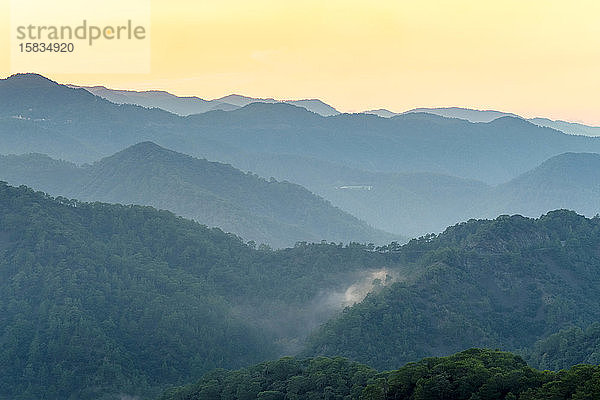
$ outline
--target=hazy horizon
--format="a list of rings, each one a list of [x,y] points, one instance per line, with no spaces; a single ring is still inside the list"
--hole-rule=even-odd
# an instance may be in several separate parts
[[[364,2],[356,1],[306,2],[291,4],[268,0],[253,2],[234,0],[223,3],[178,0],[168,3],[152,0],[151,72],[131,74],[60,74],[39,72],[55,80],[85,86],[100,84],[110,87],[137,90],[164,90],[179,96],[199,95],[204,98],[217,98],[233,93],[262,98],[318,98],[346,113],[383,108],[399,111],[420,107],[459,107],[509,111],[527,118],[542,116],[555,120],[577,121],[590,125],[600,125],[598,92],[600,85],[597,68],[600,62],[600,38],[596,16],[600,11],[600,3],[589,1],[570,3],[538,0],[527,2],[428,1],[415,3],[390,1]],[[11,74],[10,65],[9,34],[0,40],[0,72],[3,77]],[[0,4],[2,26],[8,32],[10,15],[8,1]]]
[[[492,109],[475,106],[447,105],[441,105],[437,106],[425,105],[402,110],[397,110],[384,106],[377,108],[368,108],[357,110],[344,110],[336,104],[332,104],[318,97],[312,96],[302,98],[265,96],[260,97],[245,93],[227,93],[218,97],[208,97],[201,94],[197,94],[179,95],[171,91],[165,89],[155,88],[137,89],[130,87],[111,87],[101,82],[83,85],[71,82],[55,80],[48,75],[37,72],[22,72],[19,74],[37,74],[53,80],[62,85],[70,86],[93,87],[101,87],[109,90],[116,91],[147,92],[165,92],[181,98],[190,97],[194,97],[209,101],[219,100],[225,97],[234,95],[244,97],[253,98],[259,100],[274,100],[279,102],[311,100],[319,100],[332,107],[341,113],[366,113],[370,111],[386,110],[396,114],[406,113],[414,110],[427,109],[461,109],[485,112],[495,112],[507,114],[513,114],[528,119],[544,118],[554,121],[560,121],[586,125],[592,127],[600,127],[600,122],[596,125],[582,120],[574,120],[555,118],[550,117],[546,115],[535,115],[526,113],[522,114],[517,113],[510,110]],[[8,74],[0,79],[6,79],[16,74]]]

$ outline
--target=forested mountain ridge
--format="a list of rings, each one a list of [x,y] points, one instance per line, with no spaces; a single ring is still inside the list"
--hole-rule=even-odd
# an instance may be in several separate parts
[[[162,396],[160,400],[231,400],[244,398],[267,400],[299,399],[366,400],[395,400],[399,399],[432,400],[517,400],[558,400],[595,399],[600,396],[600,367],[587,365],[578,366],[559,373],[543,372],[531,368],[518,356],[498,351],[471,349],[445,358],[428,358],[402,367],[396,370],[379,373],[371,368],[342,358],[313,358],[301,360],[286,358],[235,371],[220,370],[211,372],[194,384],[170,390]]]
[[[346,186],[318,184],[316,190],[333,203],[375,226],[385,230],[402,229],[411,236],[416,237],[433,232],[437,233],[458,222],[474,218],[492,218],[504,214],[518,214],[536,218],[552,210],[561,209],[573,210],[590,218],[600,212],[600,155],[596,153],[564,153],[550,158],[531,170],[503,184],[495,186],[486,185],[482,182],[431,173],[394,174],[372,173],[357,171],[338,172]],[[352,188],[352,184],[363,185]],[[361,187],[369,190],[356,189]]]
[[[63,399],[73,396],[79,399],[118,398],[122,395],[149,395],[168,386],[186,381],[216,367],[238,368],[289,351],[286,341],[297,341],[341,306],[336,297],[324,297],[325,293],[341,293],[372,270],[389,265],[385,257],[358,245],[303,245],[280,251],[254,250],[235,236],[147,207],[84,203],[64,198],[52,198],[24,187],[16,188],[0,183],[0,397],[16,399]]]
[[[540,127],[518,118],[504,117],[488,123],[475,123],[428,114],[412,113],[388,119],[366,114],[346,114],[324,117],[289,104],[254,103],[230,112],[214,111],[182,118],[162,110],[110,103],[83,90],[63,86],[37,75],[23,74],[0,80],[0,154],[20,154],[35,152],[72,162],[93,162],[144,141],[152,141],[161,146],[193,156],[231,164],[238,169],[299,184],[377,228],[404,236],[412,236],[441,231],[444,227],[469,218],[491,218],[501,213],[536,211],[535,217],[554,208],[563,207],[586,213],[593,200],[585,200],[586,210],[579,210],[575,202],[559,203],[540,197],[541,207],[522,208],[514,199],[493,195],[485,196],[492,185],[503,184],[539,166],[550,158],[566,152],[600,152],[600,138],[567,135],[552,129]],[[354,185],[373,188],[369,191],[339,189]],[[537,205],[530,192],[528,204]]]
[[[492,184],[504,182],[536,166],[552,156],[566,152],[600,152],[600,139],[569,135],[552,129],[540,127],[518,118],[504,117],[488,123],[474,123],[427,114],[411,113],[388,119],[366,114],[346,114],[324,117],[293,105],[282,103],[253,103],[231,112],[213,111],[187,117],[180,117],[162,110],[129,105],[117,105],[93,95],[83,89],[73,89],[48,80],[38,75],[21,74],[0,81],[0,134],[3,139],[0,148],[2,154],[37,152],[75,162],[90,162],[142,141],[151,140],[164,147],[213,160],[231,162],[237,159],[249,162],[258,154],[294,155],[324,160],[350,167],[379,172],[432,172],[479,180]],[[263,175],[281,178],[278,164],[269,166],[270,174],[250,168]]]
[[[0,134],[2,141],[0,148],[2,154],[15,154],[36,152],[75,162],[92,161],[132,144],[142,141],[144,137],[162,135],[158,126],[170,126],[178,117],[165,111],[157,109],[152,110],[130,105],[117,105],[94,95],[83,89],[74,89],[57,83],[37,74],[17,74],[0,81]]]
[[[551,212],[537,220],[516,216],[502,216],[494,220],[474,220],[451,227],[438,236],[429,235],[399,247],[388,247],[398,264],[410,265],[415,274],[409,279],[396,283],[377,294],[369,295],[364,301],[345,310],[342,315],[327,322],[312,337],[305,355],[340,355],[380,368],[389,368],[427,356],[448,354],[470,347],[488,347],[515,350],[531,348],[536,341],[570,326],[586,326],[600,320],[600,218],[589,219],[565,210]]]
[[[244,251],[245,245],[217,230],[209,230],[148,208],[111,206],[50,199],[24,188],[14,188],[0,185],[0,216],[2,237],[0,298],[1,354],[0,397],[29,399],[34,398],[67,398],[75,393],[78,398],[99,398],[107,392],[141,393],[171,381],[180,381],[195,371],[199,372],[220,360],[233,366],[241,359],[258,360],[266,350],[266,344],[257,331],[231,314],[230,307],[206,281],[212,268],[215,273],[230,255]],[[244,331],[244,345],[235,345]],[[187,357],[191,351],[198,355],[193,358]]]
[[[402,238],[376,230],[299,186],[288,182],[268,181],[250,173],[243,173],[229,165],[198,159],[165,149],[151,142],[142,142],[93,164],[80,167],[66,162],[56,161],[40,155],[0,156],[0,175],[11,184],[24,184],[49,193],[82,200],[147,205],[168,210],[185,217],[192,218],[208,226],[216,226],[226,231],[235,233],[246,240],[278,247],[288,247],[299,241],[317,242],[322,240],[347,243],[351,241],[380,244]]]
[[[519,214],[535,218],[553,209],[571,209],[590,217],[600,212],[600,185],[600,155],[592,153],[564,153],[547,160],[532,170],[502,185],[492,187],[481,182],[430,173],[396,174],[361,171],[314,160],[299,160],[287,157],[289,169],[299,171],[291,175],[292,181],[302,181],[302,174],[321,174],[320,178],[308,183],[321,195],[342,209],[373,225],[388,231],[407,233],[415,237],[430,232],[437,232],[459,221],[475,218],[491,218],[503,214]],[[279,192],[263,201],[262,211],[255,192],[272,193],[274,188],[284,186],[293,191],[294,185],[271,181],[269,185],[259,184],[260,179],[247,174],[243,190],[226,186],[232,190],[227,194],[220,185],[208,185],[193,175],[192,170],[205,176],[199,159],[194,170],[190,157],[179,154],[179,162],[144,159],[141,150],[136,155],[133,146],[118,157],[111,157],[83,168],[67,162],[55,160],[40,155],[0,156],[0,169],[5,180],[13,184],[24,184],[51,193],[82,199],[147,204],[171,210],[183,216],[195,218],[208,225],[214,225],[260,243],[265,242],[274,245],[293,244],[295,240],[319,240],[375,242],[386,240],[386,236],[342,217],[337,223],[327,217],[328,224],[312,223],[304,217],[293,219],[289,213],[282,213],[263,206],[281,197]],[[198,210],[199,199],[193,200],[190,196],[191,186],[208,190],[213,197],[207,199]],[[141,177],[129,180],[126,186],[121,178],[136,172],[140,174],[158,173],[153,179]],[[305,196],[299,196],[287,206],[301,210],[306,207],[296,203]],[[222,208],[201,212],[216,201]],[[220,165],[227,171],[223,164],[204,162],[204,167]],[[241,175],[225,173],[235,182]],[[158,182],[168,175],[174,178],[167,182]],[[336,215],[340,212],[330,208],[328,215]],[[231,206],[227,214],[222,212],[227,203]],[[273,225],[273,219],[284,223],[278,227]],[[186,191],[181,188],[183,182],[187,182]],[[174,185],[181,189],[166,190]],[[315,209],[326,207],[320,202]],[[210,196],[205,192],[196,196]],[[253,194],[240,197],[243,192]],[[331,224],[329,231],[323,230]]]
[[[537,167],[504,184],[494,188],[482,198],[478,207],[480,214],[485,213],[489,216],[507,213],[517,213],[528,216],[536,217],[545,213],[550,210],[562,208],[571,209],[588,216],[594,216],[600,212],[600,154],[592,153],[564,153],[551,158],[545,161]]]
[[[564,208],[573,210],[590,217],[600,212],[600,185],[600,155],[593,153],[564,153],[547,160],[535,168],[504,184],[493,187],[480,182],[431,173],[395,174],[366,172],[314,160],[297,160],[291,156],[287,158],[288,167],[299,172],[290,176],[293,182],[302,181],[302,174],[322,174],[319,178],[307,183],[318,193],[342,209],[380,229],[417,236],[432,232],[438,232],[455,223],[473,218],[492,218],[502,214],[519,214],[535,218],[551,210]],[[72,164],[36,155],[0,156],[0,166],[4,179],[14,184],[23,184],[49,192],[87,200],[100,200],[114,202],[136,202],[172,210],[184,216],[196,218],[209,225],[216,225],[258,242],[274,242],[267,240],[263,229],[260,233],[248,223],[242,230],[239,226],[224,223],[221,212],[208,213],[202,216],[190,209],[182,210],[176,199],[182,195],[175,190],[164,202],[158,203],[155,198],[144,189],[132,190],[142,182],[133,179],[129,187],[137,197],[132,197],[125,188],[118,197],[111,185],[122,185],[121,181],[113,182],[115,176],[124,175],[110,170],[106,178],[99,173],[101,161],[90,168],[78,168]],[[315,227],[305,230],[305,240],[352,240],[377,242],[378,235],[355,226],[356,236],[333,234],[314,235]],[[86,172],[96,171],[98,182],[83,190]],[[254,196],[247,200],[234,201],[242,208],[248,208]],[[101,183],[110,184],[102,190],[92,189]],[[239,215],[238,224],[250,217]],[[181,156],[181,165],[190,157]],[[230,210],[231,215],[239,214],[240,210]],[[134,170],[142,169],[134,164],[130,167]],[[285,238],[287,234],[278,234],[278,238]],[[293,239],[288,239],[286,244],[293,244]]]
[[[488,123],[473,123],[463,120],[446,118],[428,114],[406,114],[389,119],[363,114],[343,114],[325,118],[285,104],[253,103],[241,109],[230,112],[211,112],[187,117],[192,124],[202,130],[208,138],[244,148],[248,152],[298,155],[320,159],[354,168],[380,172],[432,172],[478,180],[493,184],[504,182],[536,166],[548,158],[564,152],[600,151],[600,141],[596,138],[573,136],[552,129],[540,127],[518,118],[504,117]]]
[[[254,250],[234,236],[146,207],[83,203],[63,198],[53,199],[28,189],[0,185],[0,297],[1,395],[22,400],[43,397],[56,400],[75,394],[79,399],[113,398],[119,393],[148,396],[169,385],[184,383],[216,367],[236,368],[276,356],[288,342],[298,349],[301,337],[329,317],[336,308],[329,305],[369,271],[384,268],[401,270],[399,282],[380,289],[327,323],[313,335],[304,354],[341,354],[380,368],[418,360],[423,355],[446,354],[475,345],[530,350],[536,341],[569,326],[586,326],[598,320],[600,221],[559,210],[536,220],[506,215],[491,221],[471,221],[448,228],[443,234],[416,239],[403,246],[396,244],[375,248],[321,244],[303,245],[280,251]]]
[[[600,362],[600,323],[594,323],[586,328],[574,327],[568,328],[541,340],[535,343],[532,349],[526,353],[526,357],[533,365],[537,365],[542,369],[560,370],[568,368],[573,365],[581,363],[598,365]]]

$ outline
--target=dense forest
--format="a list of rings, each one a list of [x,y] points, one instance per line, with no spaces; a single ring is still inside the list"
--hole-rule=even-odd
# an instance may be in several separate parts
[[[216,367],[235,368],[292,351],[301,337],[343,305],[326,299],[324,293],[339,293],[371,271],[385,265],[385,259],[359,245],[305,244],[279,251],[252,248],[235,236],[147,207],[84,203],[64,198],[52,198],[24,187],[17,188],[0,184],[0,397],[19,399],[43,398],[52,399],[94,399],[115,393],[148,394],[168,384],[180,383]]]
[[[525,354],[529,362],[543,369],[559,370],[568,368],[573,365],[581,363],[590,364],[600,364],[600,323],[594,323],[586,328],[574,327],[568,328],[541,340],[535,343],[531,350]]]
[[[291,353],[312,358],[308,361],[281,361],[302,378],[295,379],[299,391],[315,378],[324,384],[311,396],[374,396],[392,386],[391,373],[381,375],[374,370],[390,370],[425,357],[442,356],[473,347],[499,348],[518,352],[535,367],[556,369],[598,360],[599,280],[600,218],[589,219],[562,209],[536,219],[505,215],[493,220],[472,220],[449,228],[442,234],[422,237],[403,245],[394,242],[385,246],[325,243],[299,243],[291,248],[274,251],[267,247],[244,243],[239,237],[148,207],[79,202],[1,183],[0,190],[0,397],[19,399],[112,399],[124,396],[153,397],[169,386],[187,383],[217,368],[236,369]],[[262,383],[256,368],[240,373],[253,379],[244,385],[264,398],[280,398],[284,384]],[[597,373],[592,367],[578,367],[567,373],[542,373],[543,377],[577,381]],[[546,380],[517,396],[536,400],[540,390],[552,390],[563,383]],[[328,377],[322,368],[348,372],[352,377]],[[217,370],[210,379],[226,382],[231,374]],[[338,359],[318,358],[343,356],[370,367]],[[521,359],[511,368],[526,368]]]
[[[396,370],[379,373],[370,367],[340,358],[329,358],[323,357],[304,359],[285,358],[234,371],[216,370],[204,376],[197,383],[180,388],[171,389],[162,396],[160,400],[236,400],[240,399],[281,400],[319,399],[338,400],[467,400],[592,400],[600,397],[600,366],[582,365],[558,372],[539,371],[529,367],[521,357],[508,353],[489,350],[472,349],[448,357],[424,359]]]
[[[494,220],[474,220],[451,227],[438,236],[430,235],[414,240],[403,246],[385,246],[397,264],[410,265],[410,275],[379,292],[370,295],[362,302],[345,310],[341,315],[329,321],[312,335],[305,355],[343,356],[379,368],[392,368],[427,356],[449,354],[470,347],[490,347],[516,351],[531,347],[537,340],[572,326],[585,327],[600,320],[600,218],[588,219],[569,211],[558,210],[535,220],[518,216],[502,216]]]

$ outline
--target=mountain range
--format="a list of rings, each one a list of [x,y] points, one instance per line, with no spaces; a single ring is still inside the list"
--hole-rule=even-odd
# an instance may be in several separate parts
[[[117,104],[130,104],[137,105],[148,108],[159,108],[180,115],[187,115],[215,110],[231,111],[239,107],[232,104],[215,100],[211,101],[202,99],[194,96],[186,97],[182,97],[176,96],[168,92],[155,90],[147,91],[119,90],[113,89],[109,89],[103,86],[88,86],[66,85],[72,88],[81,88],[97,96],[105,99]]]
[[[523,118],[515,114],[492,110],[478,110],[466,108],[454,107],[444,107],[440,108],[417,108],[401,113],[395,113],[385,109],[381,109],[365,111],[365,113],[377,115],[385,118],[389,118],[408,113],[427,113],[450,118],[457,118],[467,120],[471,122],[489,122],[502,117],[511,117],[524,119],[538,126],[551,128],[573,135],[591,136],[593,137],[600,136],[600,127],[586,125],[579,123],[571,122],[560,120],[553,120],[546,118],[537,117],[533,118]]]
[[[499,348],[527,353],[527,349],[540,348],[538,341],[567,328],[576,327],[585,328],[599,320],[600,314],[598,291],[600,280],[600,252],[600,218],[587,219],[571,211],[557,210],[536,219],[505,215],[492,220],[472,220],[450,227],[439,235],[429,235],[402,246],[390,246],[379,251],[388,251],[397,264],[404,266],[403,279],[380,291],[369,295],[360,303],[348,308],[318,329],[309,342],[305,355],[340,355],[379,368],[391,368],[423,357],[445,355],[471,347]],[[557,359],[537,357],[533,359],[562,369],[567,355],[556,351]],[[581,350],[578,362],[595,357],[593,345],[588,352]]]
[[[553,180],[571,180],[567,175],[553,178],[547,173],[543,179],[524,184],[514,179],[532,171],[551,158],[564,153],[600,153],[600,138],[567,135],[552,129],[539,127],[520,118],[502,117],[487,123],[476,123],[424,113],[412,113],[389,118],[360,114],[324,117],[289,104],[252,103],[232,111],[215,111],[183,117],[160,110],[124,104],[118,105],[91,94],[83,89],[73,89],[33,74],[22,74],[0,81],[0,154],[39,153],[76,163],[91,163],[144,141],[151,141],[163,147],[193,156],[227,163],[243,171],[251,171],[261,176],[299,184],[376,228],[399,235],[412,236],[441,231],[444,227],[462,220],[517,212],[536,217],[554,208],[568,207],[589,216],[597,213],[592,169],[585,176],[589,185],[580,187],[578,195],[559,194],[560,184],[550,191]],[[268,235],[229,224],[221,226],[262,243]],[[563,167],[572,177],[580,173],[569,165],[579,155],[562,159]],[[16,183],[29,183],[34,187],[47,188],[53,194],[52,186],[37,186],[35,179]],[[176,212],[191,217],[199,216],[177,207]],[[528,191],[527,202],[519,200],[519,192]],[[164,205],[145,198],[144,204]],[[324,235],[304,235],[319,241]],[[104,197],[108,202],[120,199]],[[240,215],[238,221],[249,220]],[[68,192],[78,196],[86,193]]]
[[[139,91],[110,89],[103,86],[88,86],[66,85],[72,88],[82,88],[95,95],[117,104],[129,104],[152,108],[159,108],[183,116],[216,110],[231,111],[255,102],[270,103],[277,103],[281,102],[298,106],[323,116],[329,116],[340,114],[333,107],[317,99],[289,100],[276,100],[272,98],[255,98],[234,94],[208,101],[198,97],[179,97],[165,91]]]
[[[69,88],[36,75],[21,75],[0,81],[0,154],[19,153],[0,157],[0,178],[63,196],[54,199],[26,188],[1,185],[0,263],[1,395],[10,398],[114,398],[122,395],[151,397],[169,385],[186,383],[215,367],[237,368],[285,354],[345,356],[378,368],[394,368],[423,357],[447,355],[474,346],[500,348],[520,353],[535,366],[558,368],[595,358],[598,287],[599,222],[568,211],[547,212],[554,208],[573,208],[590,216],[597,213],[600,139],[570,135],[509,116],[479,123],[416,112],[387,119],[362,114],[324,117],[291,104],[254,102],[231,111],[219,110],[183,117],[162,110],[109,102],[82,89]],[[298,185],[280,179],[299,183],[369,222],[417,235],[478,216],[495,216],[493,220],[471,220],[448,228],[441,235],[427,235],[403,245],[302,244],[278,252],[243,241],[264,238],[281,247],[300,240],[373,241],[380,233]],[[109,205],[97,201],[154,205],[244,235],[244,240],[149,207]],[[573,356],[555,344],[569,333],[574,331],[581,348]],[[516,212],[541,218],[502,215]],[[65,198],[73,197],[96,202],[86,203]]]
[[[228,165],[197,159],[162,148],[150,142],[138,144],[93,164],[81,166],[36,154],[16,156],[0,156],[1,178],[12,184],[24,184],[51,194],[86,200],[151,205],[239,235],[245,239],[278,247],[290,246],[299,241],[372,242],[378,244],[392,240],[405,241],[401,234],[414,237],[433,232],[439,232],[449,225],[473,218],[488,218],[503,214],[519,214],[535,218],[553,209],[570,209],[591,217],[600,212],[600,155],[593,153],[566,153],[547,160],[537,167],[502,185],[490,186],[481,182],[428,173],[400,174],[371,173],[349,169],[329,170],[335,174],[347,174],[344,185],[336,186],[321,182],[312,182],[318,193],[352,215],[343,212],[299,186],[288,182],[267,181],[249,173],[243,173]],[[395,232],[396,236],[371,228],[351,215],[366,221],[382,230]]]
[[[276,247],[288,247],[297,242],[318,242],[322,240],[338,242],[356,241],[378,243],[403,239],[374,229],[296,184],[262,179],[255,175],[242,172],[228,165],[198,159],[165,149],[151,142],[143,142],[90,165],[79,167],[74,164],[35,154],[20,156],[0,156],[0,178],[12,184],[23,184],[51,194],[84,200],[129,204],[151,205],[236,234],[248,240]]]
[[[309,356],[340,354],[378,368],[394,368],[426,356],[442,356],[474,346],[496,347],[515,351],[555,367],[595,358],[584,346],[574,358],[552,344],[579,327],[578,341],[595,344],[598,318],[600,219],[588,219],[567,210],[554,211],[538,219],[504,215],[493,220],[473,220],[450,227],[441,235],[429,235],[402,245],[373,246],[326,244],[301,244],[285,250],[255,249],[236,237],[153,208],[80,202],[0,183],[0,396],[8,398],[42,398],[117,399],[125,396],[151,398],[169,386],[184,384],[215,368],[239,368],[281,355],[298,353]],[[541,356],[540,349],[554,349],[550,356]]]
[[[17,188],[0,182],[0,386],[0,397],[15,399],[119,399],[127,396],[151,398],[170,385],[182,384],[214,368],[236,368],[295,351],[309,332],[345,305],[344,293],[350,286],[367,281],[374,271],[386,266],[385,256],[358,245],[304,244],[278,251],[248,246],[235,236],[149,207],[86,203],[61,197],[53,198],[23,186]]]
[[[73,88],[83,88],[93,94],[117,104],[131,104],[151,108],[160,108],[173,113],[184,116],[216,110],[231,111],[255,102],[268,103],[276,103],[280,102],[298,106],[326,117],[341,114],[335,108],[318,99],[292,100],[276,100],[272,98],[256,98],[233,94],[212,100],[205,100],[198,97],[180,97],[164,91],[140,91],[109,89],[103,86],[88,86],[66,85]],[[402,113],[397,113],[384,109],[366,110],[362,113],[375,115],[385,118],[389,118],[408,113],[428,113],[445,117],[463,119],[473,122],[490,122],[498,118],[508,116],[516,118],[522,118],[518,114],[492,110],[478,110],[466,108],[453,107],[429,108],[424,107],[412,109]],[[539,126],[552,128],[568,134],[588,136],[600,136],[600,127],[586,125],[579,123],[538,117],[525,119]]]
[[[150,140],[162,146],[194,156],[230,163],[237,166],[263,163],[251,169],[259,175],[287,179],[285,163],[269,160],[269,156],[292,156],[319,160],[357,169],[376,172],[431,172],[484,181],[490,185],[505,182],[535,167],[550,157],[566,152],[600,152],[600,139],[569,135],[547,128],[542,128],[518,118],[503,117],[488,123],[475,123],[420,113],[412,113],[387,119],[365,114],[346,114],[324,117],[292,105],[281,103],[253,103],[233,111],[213,111],[182,118],[161,110],[129,105],[117,105],[93,95],[83,89],[72,89],[35,75],[17,75],[0,82],[0,134],[3,139],[0,148],[1,154],[37,152],[75,162],[91,162],[143,141]]]
[[[381,229],[393,232],[401,226],[405,235],[414,237],[433,232],[440,232],[447,226],[473,218],[491,218],[504,214],[518,214],[531,217],[538,217],[553,209],[571,209],[591,218],[600,212],[600,153],[565,153],[550,158],[531,170],[503,184],[494,186],[478,181],[428,173],[400,174],[363,174],[359,180],[348,181],[356,186],[323,186],[315,191],[343,209]]]

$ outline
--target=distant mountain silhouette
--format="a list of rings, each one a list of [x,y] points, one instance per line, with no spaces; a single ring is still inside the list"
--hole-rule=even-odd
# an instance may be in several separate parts
[[[490,122],[501,117],[505,117],[522,118],[515,114],[492,110],[478,110],[456,107],[446,107],[444,108],[417,108],[407,111],[402,114],[411,113],[428,113],[450,118],[458,118],[467,120],[471,122]]]
[[[97,96],[101,97],[117,104],[132,104],[150,108],[159,108],[180,115],[187,115],[215,110],[219,110],[230,111],[239,107],[230,104],[217,101],[210,101],[195,97],[179,97],[165,91],[147,91],[115,90],[100,86],[93,87],[82,87],[86,90]],[[70,87],[79,87],[74,85],[70,85]]]
[[[446,108],[419,108],[413,109],[404,113],[424,112],[451,118],[458,118],[467,120],[471,122],[490,122],[498,118],[508,116],[518,118],[522,118],[516,114],[491,110],[478,110],[454,107]],[[571,135],[600,136],[600,127],[590,126],[579,123],[569,122],[561,120],[554,120],[536,117],[537,118],[523,118],[532,123],[539,126],[555,129]],[[377,110],[365,111],[365,113],[379,115],[379,116],[389,118],[400,114],[391,112],[387,110]]]
[[[257,102],[266,103],[277,103],[278,101],[272,98],[254,98],[237,94],[231,94],[214,100],[234,105],[238,107],[243,107],[250,104]]]
[[[241,147],[248,153],[284,154],[314,158],[358,169],[380,172],[429,172],[479,180],[492,184],[504,182],[536,166],[548,158],[566,151],[600,151],[600,141],[593,138],[569,136],[555,130],[539,127],[517,118],[505,117],[483,124],[475,124],[459,119],[451,119],[423,113],[411,113],[388,119],[366,114],[346,114],[325,118],[285,104],[253,103],[241,109],[226,113],[206,113],[189,117],[190,121],[209,139]]]
[[[396,113],[388,110],[386,109],[374,109],[372,110],[368,110],[362,113],[366,114],[376,115],[383,118],[390,118],[395,116],[400,115],[400,113]]]
[[[282,102],[298,106],[323,116],[336,115],[340,113],[332,107],[318,99],[294,100],[285,100],[281,101],[270,98],[255,98],[234,94],[211,100],[207,100],[197,97],[180,97],[165,91],[154,90],[146,91],[141,91],[110,89],[103,86],[88,86],[66,85],[72,88],[82,88],[95,95],[117,104],[129,104],[152,108],[159,108],[183,116],[217,110],[231,111],[255,102],[270,103],[277,103]]]
[[[338,209],[300,186],[286,182],[268,181],[251,174],[245,174],[229,165],[198,159],[165,149],[151,142],[145,142],[133,146],[89,166],[80,167],[39,155],[11,156],[0,157],[0,178],[15,184],[25,184],[52,194],[87,200],[127,204],[150,205],[160,209],[166,209],[210,226],[215,226],[241,236],[245,239],[278,247],[291,246],[300,241],[314,242],[324,240],[338,242],[358,241],[381,243],[395,237],[376,230],[352,216]]]
[[[179,97],[165,91],[154,90],[146,91],[140,91],[109,89],[103,86],[88,86],[66,85],[73,88],[83,88],[96,95],[118,104],[131,104],[151,108],[159,108],[183,116],[216,110],[231,111],[255,102],[272,103],[282,102],[298,106],[323,116],[331,116],[341,114],[336,109],[318,99],[294,100],[276,100],[272,98],[255,98],[234,94],[211,100],[205,100],[198,97]],[[386,109],[376,109],[364,111],[363,113],[389,118],[408,113],[428,113],[445,117],[463,119],[473,122],[490,122],[500,117],[507,116],[522,118],[516,114],[492,110],[479,110],[457,107],[428,108],[422,107],[399,113],[393,112]],[[573,135],[600,136],[600,127],[590,126],[578,123],[536,117],[527,120],[539,126],[552,128]]]
[[[304,100],[286,100],[285,103],[291,104],[296,106],[301,107],[325,117],[330,116],[337,115],[341,113],[331,106],[318,99],[306,99]]]
[[[570,136],[552,129],[539,127],[517,118],[503,117],[489,123],[475,124],[459,119],[451,119],[424,113],[411,113],[389,118],[363,114],[346,114],[324,117],[292,105],[281,103],[253,103],[233,111],[212,111],[187,117],[180,117],[159,109],[149,109],[131,105],[116,105],[80,89],[74,89],[48,82],[40,88],[39,78],[29,80],[31,84],[17,84],[18,78],[8,78],[0,82],[0,137],[0,154],[37,152],[75,162],[90,162],[142,141],[150,140],[162,146],[196,156],[230,163],[235,166],[251,165],[256,158],[263,163],[260,169],[252,167],[253,172],[286,180],[286,164],[266,165],[267,155],[287,155],[320,160],[353,168],[376,172],[428,172],[478,180],[491,184],[505,182],[538,165],[546,159],[564,152],[600,152],[600,139]]]
[[[471,122],[490,122],[498,118],[505,116],[520,118],[518,115],[514,114],[491,110],[479,110],[457,107],[449,107],[431,108],[423,107],[421,108],[416,108],[400,113],[393,112],[386,109],[380,109],[364,111],[364,113],[377,115],[386,118],[391,118],[399,115],[413,113],[426,113],[449,118],[457,118],[467,120]]]
[[[285,100],[276,100],[272,98],[255,98],[234,94],[214,100],[235,105],[239,107],[243,107],[253,103],[265,103],[269,104],[280,103],[285,103],[297,106],[320,115],[323,116],[331,116],[340,114],[336,109],[329,105],[318,99]]]
[[[600,127],[594,126],[590,126],[578,123],[569,122],[560,120],[552,120],[545,118],[532,118],[528,120],[537,125],[551,128],[559,130],[565,133],[575,135],[596,136],[600,136]]]

